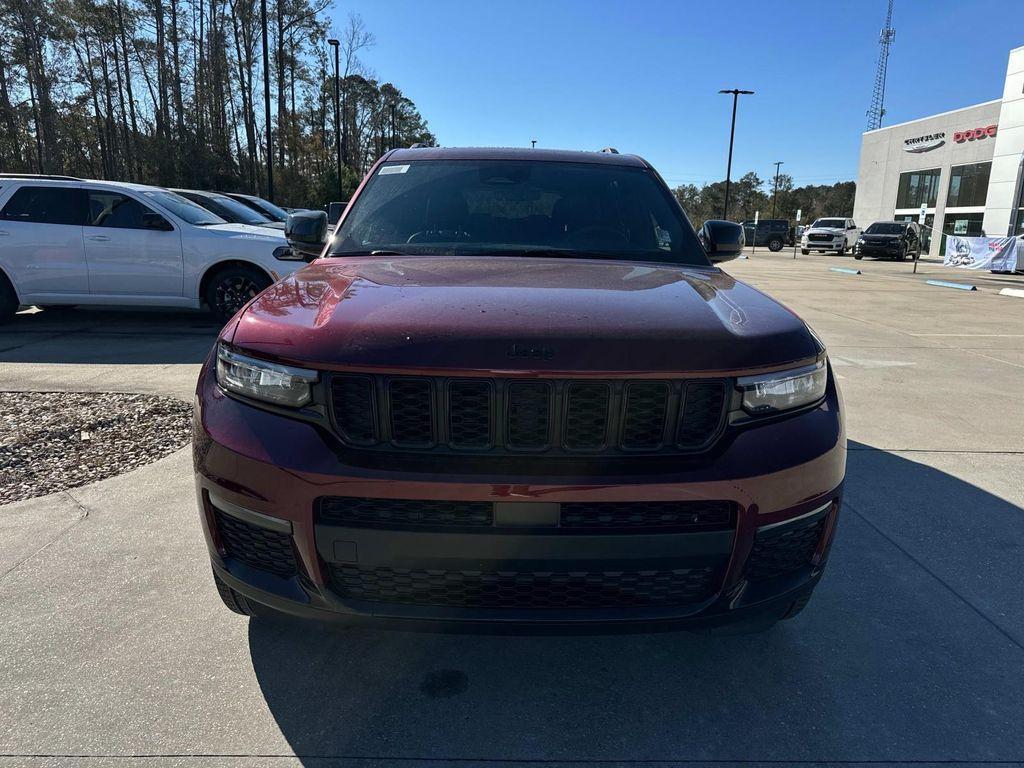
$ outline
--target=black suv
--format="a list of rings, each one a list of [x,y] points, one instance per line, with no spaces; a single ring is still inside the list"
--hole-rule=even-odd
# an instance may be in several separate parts
[[[859,260],[866,256],[893,259],[903,261],[909,256],[917,260],[921,254],[921,242],[919,226],[916,222],[876,221],[866,228],[856,242],[854,249],[854,258]]]
[[[765,219],[757,222],[755,234],[755,224],[753,220],[749,220],[742,223],[747,244],[757,246],[767,246],[770,251],[777,252],[787,245],[793,245],[793,232],[787,219]]]

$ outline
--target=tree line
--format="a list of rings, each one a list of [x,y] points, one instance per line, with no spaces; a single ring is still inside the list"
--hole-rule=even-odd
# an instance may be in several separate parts
[[[413,143],[437,143],[416,106],[398,87],[377,77],[359,58],[375,41],[359,16],[351,16],[336,36],[339,46],[341,137],[335,131],[334,53],[329,46],[328,0],[0,0],[0,172],[60,174],[180,187],[268,194],[267,162],[271,163],[276,202],[286,206],[319,207],[337,198],[336,141],[343,144],[342,194],[350,194],[371,163],[388,149]],[[272,136],[272,153],[268,158],[267,129]]]
[[[778,192],[774,207],[774,218],[786,219],[795,224],[797,210],[801,211],[801,222],[807,224],[822,216],[852,217],[856,185],[853,181],[837,182],[831,185],[811,185],[795,187],[791,175],[780,174],[778,180]],[[754,172],[749,172],[730,184],[729,219],[736,221],[752,220],[758,211],[761,219],[773,218],[773,193],[775,189],[774,177],[767,183]],[[705,185],[684,184],[675,188],[674,194],[694,225],[700,227],[707,219],[718,219],[722,217],[725,195],[725,180]]]

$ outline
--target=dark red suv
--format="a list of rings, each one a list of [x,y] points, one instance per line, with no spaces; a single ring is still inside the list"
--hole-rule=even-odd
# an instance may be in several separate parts
[[[311,618],[384,619],[401,627],[416,623],[612,627],[639,622],[645,627],[711,625],[737,621],[757,629],[801,611],[822,573],[839,511],[846,451],[840,396],[821,341],[794,313],[711,264],[738,255],[744,241],[740,225],[709,221],[697,235],[659,175],[641,158],[606,152],[416,148],[389,152],[372,168],[326,244],[320,212],[290,225],[294,246],[323,248],[321,258],[260,294],[226,325],[197,382],[194,447],[197,491],[217,588],[230,609],[252,616],[268,609]]]

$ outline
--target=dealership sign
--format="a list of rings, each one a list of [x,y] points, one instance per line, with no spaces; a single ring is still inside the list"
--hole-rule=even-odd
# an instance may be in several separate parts
[[[953,133],[953,142],[962,143],[995,136],[997,131],[997,125],[993,124],[988,126],[971,129],[964,131],[958,131]]]
[[[920,153],[929,151],[937,148],[941,146],[945,143],[945,132],[938,132],[904,140],[904,151],[914,153]]]

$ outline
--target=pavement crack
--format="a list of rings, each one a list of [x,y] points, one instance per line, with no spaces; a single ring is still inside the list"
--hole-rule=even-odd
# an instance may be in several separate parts
[[[843,506],[860,519],[936,581],[980,618],[1008,640],[1014,646],[1024,652],[1024,644],[1011,633],[995,621],[963,595],[954,587],[903,546],[892,536],[864,514],[858,511],[849,501],[844,499]]]
[[[88,518],[90,510],[81,501],[65,490],[57,493],[70,500],[78,512],[78,516],[74,521],[60,529],[55,535],[33,551],[18,560],[0,574],[0,581],[4,581],[9,576],[19,569],[28,561],[38,555],[61,539],[75,527]]]

